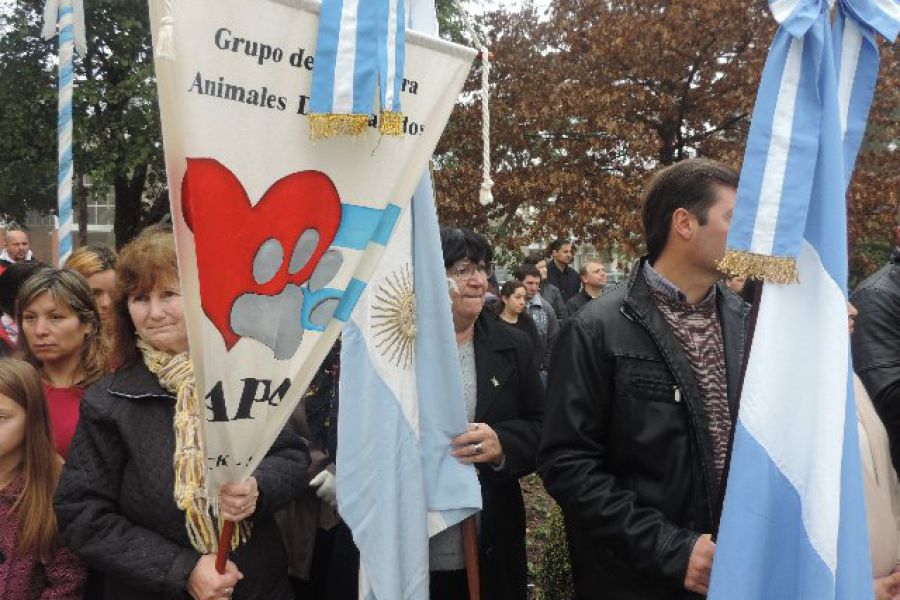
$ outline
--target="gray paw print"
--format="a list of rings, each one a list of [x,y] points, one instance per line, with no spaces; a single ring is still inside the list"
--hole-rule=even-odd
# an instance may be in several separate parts
[[[343,261],[340,250],[331,248],[323,254],[309,280],[303,286],[288,282],[281,293],[271,296],[248,293],[237,298],[231,311],[231,327],[236,334],[255,339],[273,350],[275,359],[284,360],[291,358],[299,347],[305,329],[322,331],[338,306],[342,291],[326,287],[339,271]],[[277,239],[268,239],[259,248],[253,261],[253,275],[256,282],[261,285],[269,282],[278,274],[284,264],[285,256],[283,245]],[[299,238],[291,254],[287,268],[288,276],[294,276],[306,266],[318,246],[319,234],[315,229],[307,229]]]

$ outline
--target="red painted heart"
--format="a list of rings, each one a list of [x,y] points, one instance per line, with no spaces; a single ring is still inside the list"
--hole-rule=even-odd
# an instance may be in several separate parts
[[[233,304],[238,297],[247,293],[271,296],[279,294],[289,283],[300,285],[309,279],[323,254],[331,244],[337,232],[341,217],[341,203],[336,188],[328,176],[318,171],[304,171],[291,174],[274,183],[256,205],[252,206],[243,185],[230,170],[214,159],[188,158],[182,185],[182,209],[185,220],[194,235],[202,307],[206,315],[222,335],[228,350],[241,338],[231,328],[230,317]],[[283,252],[282,262],[273,275],[260,283],[254,276],[254,260],[261,246],[269,240],[277,240]],[[310,257],[300,269],[289,273],[292,253],[301,235],[309,229],[318,232],[318,241]]]

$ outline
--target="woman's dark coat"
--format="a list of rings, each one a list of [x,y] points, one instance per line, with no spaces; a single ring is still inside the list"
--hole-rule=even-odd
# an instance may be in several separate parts
[[[525,508],[518,479],[535,471],[537,450],[541,433],[543,414],[543,390],[538,373],[537,357],[526,334],[502,325],[493,316],[483,313],[476,322],[474,340],[477,381],[477,400],[475,422],[484,422],[497,432],[504,454],[504,463],[499,470],[483,463],[477,467],[482,490],[483,506],[479,549],[482,598],[494,600],[526,600],[527,569],[525,539]]]
[[[175,506],[173,461],[175,396],[164,390],[142,362],[105,377],[86,391],[69,458],[63,470],[54,502],[64,542],[102,576],[102,598],[110,600],[187,599],[187,579],[200,557],[187,538],[184,513]],[[287,600],[293,598],[287,578],[287,565],[283,544],[272,515],[274,510],[300,495],[307,486],[308,457],[301,439],[289,428],[282,433],[254,473],[260,493],[249,542],[240,546],[231,557],[245,578],[235,587],[233,600]]]

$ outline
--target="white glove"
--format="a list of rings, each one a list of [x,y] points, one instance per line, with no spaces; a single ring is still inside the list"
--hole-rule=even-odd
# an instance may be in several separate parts
[[[335,483],[336,479],[335,475],[328,470],[323,470],[310,481],[310,486],[318,489],[316,492],[317,497],[328,504],[335,509],[337,508],[336,487]]]

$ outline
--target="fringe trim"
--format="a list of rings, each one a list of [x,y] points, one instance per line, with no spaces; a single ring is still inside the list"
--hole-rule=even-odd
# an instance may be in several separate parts
[[[403,129],[404,116],[401,112],[385,111],[381,113],[379,121],[379,132],[384,135],[391,136],[402,136],[404,132]]]
[[[310,136],[311,140],[327,139],[345,135],[354,136],[360,136],[366,131],[369,121],[369,115],[347,114],[311,114],[309,118]]]
[[[146,366],[156,377],[163,388],[177,395],[173,426],[175,434],[175,453],[173,459],[174,475],[174,496],[177,507],[184,511],[186,532],[193,547],[202,554],[216,553],[218,549],[218,536],[223,524],[220,514],[218,497],[209,498],[207,492],[205,452],[203,448],[201,412],[192,362],[188,353],[174,355],[158,350],[139,340],[136,345],[142,353]],[[245,520],[236,526],[230,542],[232,550],[250,538],[251,524]]]
[[[730,276],[742,276],[747,278],[780,284],[790,284],[800,282],[795,259],[791,257],[778,257],[751,253],[732,249],[728,249],[723,259],[718,263],[718,267],[721,272]]]

